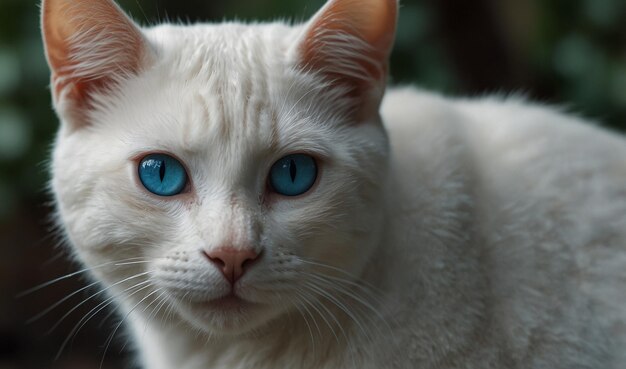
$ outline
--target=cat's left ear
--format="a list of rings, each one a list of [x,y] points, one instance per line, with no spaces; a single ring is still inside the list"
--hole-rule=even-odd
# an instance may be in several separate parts
[[[344,88],[347,95],[356,99],[361,108],[375,109],[377,111],[384,92],[388,70],[388,61],[395,37],[397,18],[398,0],[329,0],[325,6],[312,18],[306,26],[304,34],[297,44],[296,54],[297,62],[302,69],[322,75],[335,86]]]
[[[113,0],[42,0],[42,31],[47,59],[51,70],[52,92],[57,111],[64,121],[69,124],[71,129],[77,129],[87,124],[87,113],[92,106],[94,94],[110,92],[124,79],[137,74],[153,57],[153,52],[139,28],[117,5]]]

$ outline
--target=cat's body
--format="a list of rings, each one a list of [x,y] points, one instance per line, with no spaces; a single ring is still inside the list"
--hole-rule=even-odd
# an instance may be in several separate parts
[[[341,321],[346,333],[358,342],[359,368],[621,368],[624,362],[624,325],[626,241],[626,148],[622,139],[547,108],[529,105],[518,99],[488,99],[459,102],[408,88],[388,92],[381,111],[392,143],[394,168],[385,216],[388,229],[363,279],[387,293],[380,295],[389,308],[381,310],[389,327],[373,312],[366,312],[367,338],[359,338],[363,331],[348,319]],[[148,331],[142,318],[135,321],[137,342],[146,350],[143,355],[149,369],[243,368],[351,368],[353,357],[320,322],[326,338],[316,341],[318,351],[313,351],[307,324],[292,317],[270,331],[231,341],[222,338],[204,341],[187,329],[169,324]]]
[[[396,160],[399,199],[389,211],[389,217],[402,216],[404,208],[409,207],[409,222],[397,222],[404,228],[391,231],[396,235],[406,233],[407,224],[417,224],[424,228],[417,234],[435,233],[424,237],[422,242],[393,242],[404,247],[395,253],[415,255],[411,260],[395,258],[400,270],[414,266],[427,272],[412,281],[415,286],[427,285],[432,303],[407,326],[417,325],[422,318],[435,312],[432,336],[442,335],[433,348],[457,346],[456,354],[442,356],[442,368],[618,368],[624,366],[624,334],[623,330],[625,293],[623,289],[626,229],[625,177],[626,173],[624,140],[544,107],[533,106],[517,99],[502,100],[495,98],[472,101],[452,101],[427,94],[406,91],[392,94],[383,108]],[[431,218],[411,210],[428,208],[436,196],[441,207],[433,213],[450,215]],[[417,287],[408,306],[422,306],[424,293]],[[426,186],[426,190],[415,192],[415,180]],[[402,278],[410,279],[410,273],[403,273]],[[415,165],[414,158],[425,158]],[[422,238],[415,233],[411,240]]]
[[[106,0],[45,0],[44,29],[52,70],[56,107],[64,123],[55,147],[53,184],[61,218],[77,256],[109,290],[125,318],[145,369],[209,369],[556,368],[620,369],[625,366],[626,293],[621,285],[626,278],[626,140],[546,107],[533,106],[519,99],[452,100],[410,88],[387,91],[378,116],[395,21],[395,0],[333,0],[308,24],[161,26],[139,32]],[[137,177],[137,163],[151,152],[170,153],[183,163],[190,181],[175,197],[160,197],[147,192]],[[269,168],[284,155],[300,152],[314,156],[320,168],[316,182],[306,193],[284,198],[266,187]],[[227,283],[212,253],[225,248],[230,252],[254,249],[254,262],[241,278]],[[105,22],[81,14],[95,8]],[[80,46],[58,47],[69,39]],[[221,297],[234,294],[239,298],[220,302]]]

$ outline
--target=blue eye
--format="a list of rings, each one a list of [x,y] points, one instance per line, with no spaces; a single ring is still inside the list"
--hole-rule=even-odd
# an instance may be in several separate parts
[[[141,161],[138,169],[139,177],[142,183],[147,190],[159,196],[173,196],[182,192],[186,185],[187,181],[187,175],[183,166],[179,161],[168,155],[162,154],[150,154]]]
[[[270,170],[270,183],[275,192],[287,196],[297,196],[306,193],[312,187],[316,180],[317,176],[317,166],[315,160],[310,156],[302,154],[289,155],[277,161]]]

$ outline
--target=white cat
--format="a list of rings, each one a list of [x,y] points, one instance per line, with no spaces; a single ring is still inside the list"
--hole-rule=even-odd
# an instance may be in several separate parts
[[[293,26],[284,23],[169,25],[140,29],[110,0],[43,0],[43,33],[51,71],[54,105],[62,123],[53,155],[53,186],[60,221],[77,258],[85,264],[119,308],[145,369],[530,368],[624,369],[626,363],[626,139],[546,107],[529,104],[518,98],[450,99],[411,88],[384,90],[397,17],[397,0],[332,0],[306,24]]]

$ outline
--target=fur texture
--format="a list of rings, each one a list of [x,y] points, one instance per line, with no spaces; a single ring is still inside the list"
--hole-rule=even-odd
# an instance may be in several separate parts
[[[139,30],[108,0],[44,0],[44,36],[53,76],[55,106],[62,122],[54,150],[52,183],[60,221],[75,254],[115,301],[137,348],[140,367],[148,369],[405,368],[540,368],[621,369],[625,367],[626,271],[626,140],[566,114],[514,98],[451,99],[410,88],[388,90],[379,110],[396,19],[395,0],[332,0],[308,24],[202,24],[190,26],[164,25]],[[272,164],[285,155],[301,152],[315,156],[321,169],[317,183],[307,195],[288,199],[267,190],[267,175]],[[168,199],[148,193],[137,179],[138,160],[152,152],[166,152],[182,160],[190,177],[190,189]],[[202,253],[225,245],[254,247],[263,257],[235,284],[235,292],[248,303],[219,309],[208,302],[229,293],[231,286]],[[88,10],[99,9],[100,14],[83,15]]]

